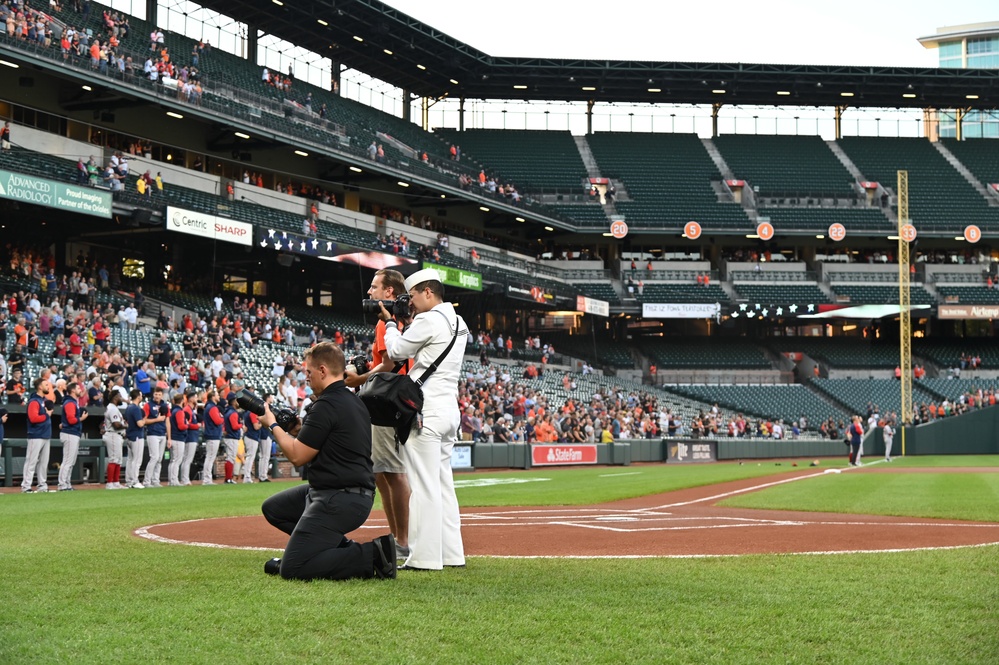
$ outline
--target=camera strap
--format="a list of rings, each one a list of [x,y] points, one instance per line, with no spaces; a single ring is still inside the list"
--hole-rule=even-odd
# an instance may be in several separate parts
[[[454,334],[449,344],[443,352],[427,369],[415,382],[420,388],[424,384],[437,369],[440,363],[445,359],[452,349],[456,341],[459,327],[457,316],[456,318]],[[444,313],[438,310],[434,310],[442,315],[450,328],[450,323]]]

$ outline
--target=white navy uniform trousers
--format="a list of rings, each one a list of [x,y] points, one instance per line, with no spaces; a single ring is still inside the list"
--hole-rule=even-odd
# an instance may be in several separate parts
[[[387,355],[395,362],[411,358],[415,361],[408,374],[409,378],[418,379],[451,342],[457,326],[457,338],[451,350],[422,388],[424,399],[422,430],[416,425],[404,447],[408,474],[411,487],[409,541],[411,553],[405,564],[417,568],[439,570],[445,566],[459,566],[465,563],[458,503],[455,493],[451,465],[451,450],[457,440],[460,415],[457,400],[457,387],[468,334],[467,326],[450,303],[445,302],[424,313],[418,314],[401,334],[395,325],[387,325],[385,339]]]

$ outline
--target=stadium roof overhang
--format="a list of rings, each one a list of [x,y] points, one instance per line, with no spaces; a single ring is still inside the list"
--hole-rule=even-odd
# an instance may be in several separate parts
[[[343,64],[422,97],[634,103],[709,104],[938,108],[999,108],[999,74],[996,70],[724,63],[703,63],[495,57],[486,54],[377,0],[307,0],[293,4],[277,0],[204,0],[203,5]]]

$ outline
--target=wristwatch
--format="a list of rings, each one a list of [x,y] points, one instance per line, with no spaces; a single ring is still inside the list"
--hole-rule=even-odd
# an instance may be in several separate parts
[[[278,423],[276,421],[268,426],[268,428],[272,433],[276,427],[279,427]]]

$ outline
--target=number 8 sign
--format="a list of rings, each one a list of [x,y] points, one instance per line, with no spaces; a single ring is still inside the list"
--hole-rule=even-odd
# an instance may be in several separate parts
[[[979,227],[975,225],[968,225],[964,231],[964,239],[970,243],[977,243],[981,238],[981,231]]]

